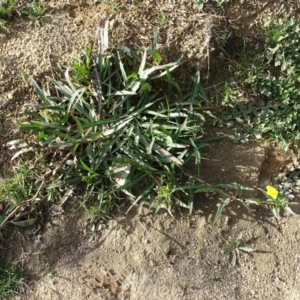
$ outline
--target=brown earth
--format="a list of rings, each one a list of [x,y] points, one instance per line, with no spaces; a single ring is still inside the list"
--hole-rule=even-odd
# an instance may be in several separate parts
[[[56,207],[41,231],[29,237],[14,228],[6,242],[10,250],[2,250],[7,258],[23,265],[30,282],[19,299],[79,299],[184,299],[188,300],[207,299],[300,299],[300,220],[298,216],[284,216],[278,223],[267,210],[253,208],[250,214],[245,208],[234,204],[229,207],[216,225],[212,225],[212,220],[217,208],[218,199],[203,194],[196,201],[194,214],[190,216],[184,211],[176,210],[173,217],[163,212],[157,215],[145,208],[140,212],[132,211],[114,216],[107,222],[87,224],[81,211],[75,210],[71,200],[62,207]],[[215,84],[224,81],[229,71],[228,66],[213,50],[215,43],[222,38],[222,34],[232,33],[233,37],[253,38],[266,18],[295,14],[299,11],[297,0],[286,5],[286,1],[231,1],[226,7],[226,18],[210,6],[205,13],[198,11],[193,0],[123,1],[102,1],[98,5],[88,1],[57,0],[49,2],[49,22],[42,21],[40,27],[21,19],[10,26],[11,34],[1,39],[0,50],[0,99],[3,123],[8,128],[2,138],[2,145],[17,131],[11,124],[18,120],[24,103],[36,98],[28,83],[28,76],[33,76],[38,82],[45,82],[45,75],[59,77],[60,71],[59,64],[67,64],[89,44],[94,43],[95,31],[99,18],[105,16],[110,17],[111,41],[129,46],[150,46],[155,28],[160,27],[160,46],[169,48],[168,59],[174,60],[185,50],[189,66],[199,63],[207,77]],[[232,143],[228,138],[216,142],[202,152],[203,162],[201,178],[209,182],[236,182],[253,187],[264,187],[296,157],[291,153],[285,153],[270,145],[254,142],[245,145]],[[236,267],[230,266],[231,256],[220,251],[228,244],[228,237],[236,238],[241,233],[246,244],[258,250],[249,254],[242,254]],[[300,213],[300,205],[296,201],[291,207],[296,213]],[[6,158],[11,154],[3,148],[1,155]],[[208,134],[217,135],[216,129],[207,129]],[[188,67],[183,77],[192,76]],[[7,165],[1,161],[2,171]]]

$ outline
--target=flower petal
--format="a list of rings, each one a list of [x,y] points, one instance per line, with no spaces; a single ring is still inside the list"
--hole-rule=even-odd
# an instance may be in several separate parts
[[[267,194],[274,199],[276,199],[279,193],[277,189],[272,186],[268,185],[266,188],[267,190]]]

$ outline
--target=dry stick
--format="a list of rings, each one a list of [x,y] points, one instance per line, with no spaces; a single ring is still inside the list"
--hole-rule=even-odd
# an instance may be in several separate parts
[[[53,80],[55,78],[52,64],[51,60],[52,52],[52,48],[50,43],[50,41],[48,45],[49,47],[49,51],[48,58],[51,71],[52,76]],[[55,86],[57,97],[59,97],[59,93],[57,88],[56,85]]]
[[[170,264],[168,259],[164,252],[157,242],[151,234],[146,228],[139,220],[138,222],[141,226],[149,235],[155,243],[156,245],[159,249],[168,263],[169,264]]]
[[[103,96],[102,87],[102,83],[98,72],[96,66],[96,64],[94,64],[93,69],[94,76],[95,78],[95,82],[92,81],[92,83],[94,87],[96,94],[96,98],[98,102],[98,117],[99,121],[101,118],[102,104]],[[95,83],[97,80],[98,85]]]

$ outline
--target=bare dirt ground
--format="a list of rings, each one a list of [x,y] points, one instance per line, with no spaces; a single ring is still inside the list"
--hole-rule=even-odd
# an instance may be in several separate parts
[[[7,259],[23,264],[30,283],[24,294],[16,298],[33,300],[84,299],[184,299],[188,300],[207,299],[300,299],[300,216],[284,216],[278,224],[268,211],[253,209],[250,214],[245,208],[233,205],[226,210],[218,224],[212,226],[212,219],[217,207],[217,200],[203,195],[197,199],[195,211],[191,217],[184,211],[174,211],[174,218],[163,212],[156,215],[150,210],[117,214],[107,222],[94,224],[96,229],[91,232],[91,224],[86,223],[82,212],[75,210],[71,200],[56,214],[50,217],[43,229],[37,234],[28,238],[14,228],[6,242],[10,250],[3,250]],[[199,63],[208,79],[223,82],[229,72],[227,64],[218,57],[214,57],[214,41],[219,39],[225,31],[230,29],[235,35],[250,38],[258,34],[263,21],[268,17],[296,14],[299,9],[297,0],[286,5],[284,1],[231,1],[226,8],[226,18],[212,9],[205,13],[200,12],[192,1],[106,1],[93,5],[91,1],[48,1],[50,20],[37,27],[25,20],[20,20],[10,27],[11,35],[0,39],[0,99],[3,123],[17,119],[24,103],[31,101],[35,96],[27,81],[20,78],[20,71],[43,83],[46,76],[60,76],[58,64],[67,64],[89,44],[94,43],[95,31],[99,17],[109,16],[112,42],[133,46],[150,46],[156,26],[160,27],[160,45],[169,48],[169,60],[175,59],[185,50],[189,66]],[[246,145],[235,144],[224,138],[203,151],[202,178],[210,182],[236,182],[253,187],[265,186],[295,158],[292,153],[285,153],[269,145],[253,142]],[[234,268],[230,265],[231,257],[221,251],[228,243],[229,236],[236,238],[241,231],[246,244],[257,249],[254,253],[241,255],[238,266]],[[296,202],[291,206],[296,213],[300,213],[300,204]],[[3,145],[10,136],[7,132],[2,138]],[[208,134],[213,135],[217,133],[215,129],[207,129]],[[8,157],[9,153],[3,148],[2,157]],[[7,125],[9,134],[15,130]],[[189,77],[192,73],[186,72],[183,77]],[[7,165],[2,162],[2,173]]]

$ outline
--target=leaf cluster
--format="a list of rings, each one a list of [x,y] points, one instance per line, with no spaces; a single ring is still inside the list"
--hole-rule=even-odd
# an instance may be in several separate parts
[[[226,108],[221,117],[223,123],[230,126],[235,126],[238,130],[233,140],[240,141],[247,141],[250,136],[254,136],[257,138],[266,137],[271,140],[279,140],[285,149],[292,144],[296,149],[299,145],[300,136],[299,131],[300,96],[299,89],[299,53],[300,40],[297,35],[300,27],[299,21],[291,20],[277,20],[269,23],[266,32],[267,35],[263,52],[255,62],[255,68],[251,64],[243,68],[249,68],[248,74],[244,74],[242,90],[247,91],[252,90],[252,100],[245,100],[245,92],[241,92],[238,96],[233,90],[232,86],[227,85],[224,94],[226,98]]]
[[[235,267],[238,261],[241,252],[247,252],[247,253],[256,251],[256,249],[249,247],[248,246],[244,244],[242,234],[241,232],[235,240],[234,240],[231,238],[228,239],[229,243],[228,246],[223,249],[223,253],[231,253],[232,255],[232,259],[231,263],[233,267]]]
[[[35,0],[31,1],[26,1],[22,4],[20,0],[2,0],[0,3],[0,30],[5,33],[9,33],[7,26],[8,21],[16,16],[22,16],[22,15],[26,16],[37,24],[38,24],[42,18],[45,19],[45,13],[48,8],[47,4],[43,1],[39,1]]]

